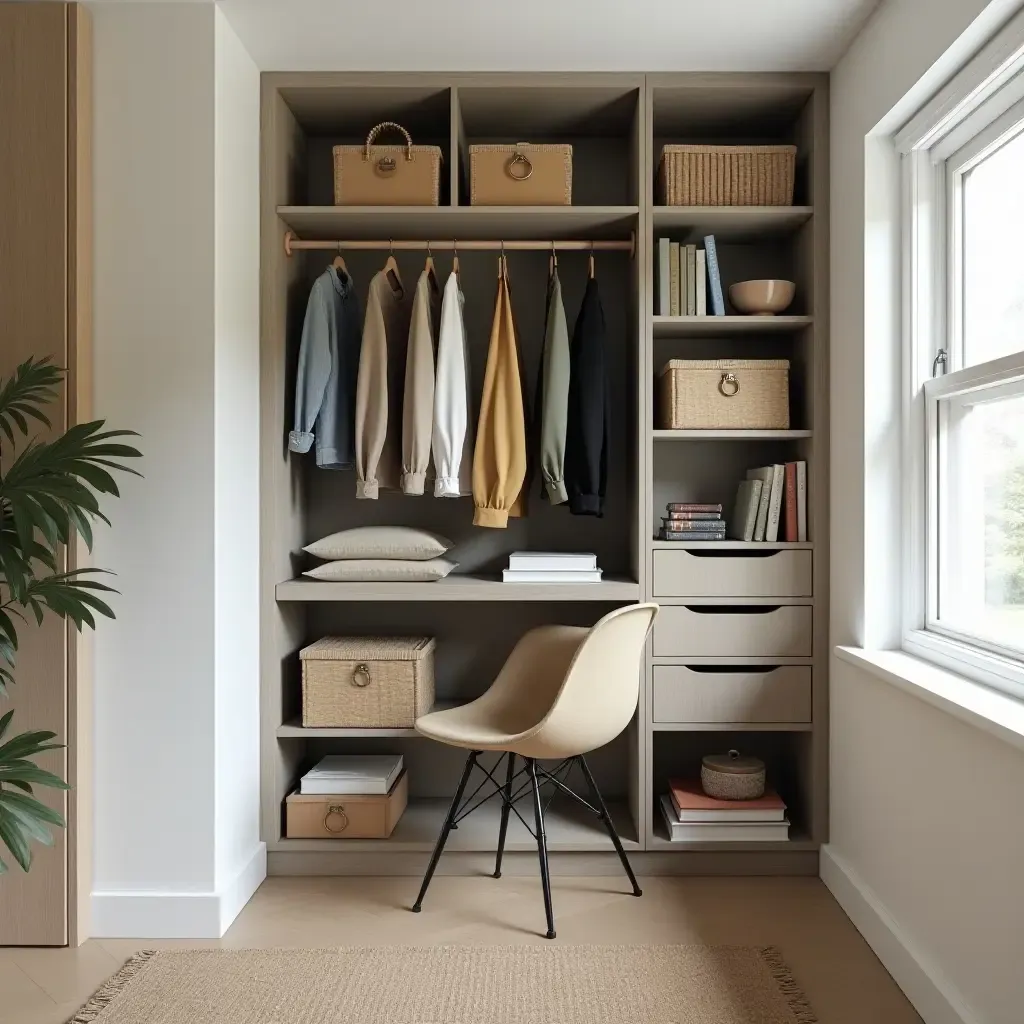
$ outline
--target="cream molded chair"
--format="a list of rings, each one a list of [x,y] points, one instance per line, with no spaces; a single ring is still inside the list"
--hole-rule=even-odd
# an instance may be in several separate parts
[[[659,610],[657,604],[638,604],[612,611],[592,627],[544,626],[531,630],[519,640],[492,686],[479,699],[458,708],[429,714],[417,719],[416,728],[423,736],[470,751],[462,777],[433,852],[413,912],[418,912],[451,830],[460,819],[494,796],[501,797],[502,807],[494,878],[499,878],[510,810],[530,829],[513,804],[530,788],[533,793],[535,828],[547,921],[547,938],[555,938],[541,789],[546,783],[577,800],[603,821],[637,897],[642,894],[584,755],[616,738],[629,723],[638,703],[642,648]],[[481,768],[494,791],[467,810],[459,807],[474,767]],[[494,778],[501,761],[491,772],[476,762],[484,750],[504,752],[507,759],[506,776],[503,788]],[[576,764],[582,769],[593,803],[589,803],[565,785],[565,778]],[[538,765],[539,759],[561,759],[551,772]],[[525,774],[529,779],[513,792],[517,779]],[[525,767],[516,772],[516,756],[523,758]]]

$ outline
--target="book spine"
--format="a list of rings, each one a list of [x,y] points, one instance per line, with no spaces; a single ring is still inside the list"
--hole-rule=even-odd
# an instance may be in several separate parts
[[[808,538],[807,521],[807,484],[806,473],[807,465],[805,461],[796,462],[797,474],[797,541],[806,542]]]
[[[680,292],[680,243],[670,242],[670,316],[680,316],[679,296]]]
[[[717,532],[692,532],[666,531],[663,529],[660,534],[660,539],[668,541],[720,541],[726,538],[725,530],[723,529]]]
[[[785,463],[784,536],[785,542],[796,542],[798,535],[797,486],[797,467],[795,462]]]
[[[670,316],[670,240],[666,237],[658,238],[659,282],[658,299],[659,303],[658,316]]]
[[[679,520],[663,521],[666,529],[682,532],[687,531],[715,531],[719,529],[724,529],[725,525],[719,518],[715,520]]]
[[[765,538],[766,542],[776,542],[779,537],[779,531],[784,485],[784,466],[776,463],[773,468],[771,494]]]
[[[717,250],[714,235],[704,237],[707,265],[707,271],[712,302],[713,316],[725,316],[725,310],[724,299],[717,255]]]
[[[686,297],[686,314],[692,316],[696,315],[696,246],[689,243],[686,247],[686,282],[687,286]]]
[[[696,316],[707,316],[707,267],[705,250],[701,249],[696,252],[696,277],[695,286]]]
[[[724,507],[720,504],[702,503],[670,503],[666,504],[666,510],[671,513],[684,512],[710,512],[721,513]]]
[[[763,481],[755,479],[748,482],[750,486],[747,498],[743,531],[743,540],[749,542],[753,540],[760,503],[760,496],[763,489]]]
[[[672,512],[666,516],[662,517],[663,521],[696,520],[716,520],[720,519],[720,514],[711,512]]]

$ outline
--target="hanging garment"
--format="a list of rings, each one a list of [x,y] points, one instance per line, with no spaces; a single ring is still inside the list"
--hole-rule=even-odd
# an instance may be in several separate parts
[[[474,432],[470,416],[470,376],[467,339],[464,320],[464,300],[457,271],[452,271],[445,286],[441,310],[434,396],[434,412],[432,450],[436,476],[434,493],[436,497],[456,497],[472,493],[473,440]]]
[[[329,469],[351,468],[355,462],[355,420],[357,379],[361,348],[360,309],[352,278],[343,270],[329,266],[315,281],[309,295],[302,332],[295,388],[294,428],[289,434],[288,445],[291,452],[306,453],[316,443],[316,466]]]
[[[435,397],[435,327],[438,322],[437,308],[436,279],[426,268],[419,276],[413,299],[405,371],[402,426],[402,465],[401,488],[404,494],[422,495],[430,469],[431,447]]]
[[[474,504],[474,525],[505,529],[509,516],[522,516],[525,510],[525,484],[527,469],[526,433],[526,413],[523,395],[523,386],[508,284],[506,260],[503,255],[499,260],[499,280],[476,437],[472,475]]]
[[[608,408],[606,365],[606,324],[596,279],[591,277],[588,281],[580,312],[575,325],[570,354],[570,375],[564,471],[564,478],[570,509],[573,514],[602,516],[603,512],[607,476]]]
[[[544,346],[541,371],[540,396],[541,419],[540,458],[545,495],[551,504],[560,504],[568,500],[563,476],[565,453],[570,366],[570,347],[557,265],[553,265],[549,283],[546,308]]]
[[[409,321],[409,304],[395,288],[386,269],[377,273],[372,280],[368,292],[357,381],[355,430],[357,481],[357,498],[377,499],[379,488],[398,488],[400,481],[403,396]]]

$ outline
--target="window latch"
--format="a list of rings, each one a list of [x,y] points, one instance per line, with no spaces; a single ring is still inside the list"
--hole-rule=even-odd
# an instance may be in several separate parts
[[[934,377],[940,374],[945,374],[947,367],[947,353],[945,348],[940,348],[937,353],[933,361],[932,368],[932,376]]]

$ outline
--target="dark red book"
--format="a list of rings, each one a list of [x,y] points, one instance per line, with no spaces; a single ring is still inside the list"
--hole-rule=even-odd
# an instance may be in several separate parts
[[[797,462],[787,462],[785,466],[784,493],[784,541],[789,542],[796,542],[798,538],[797,472]]]

